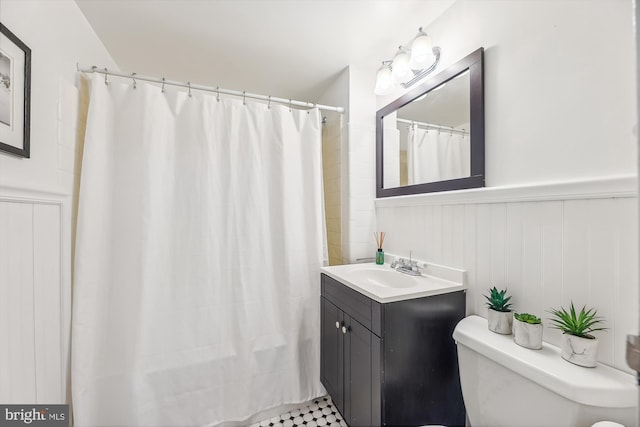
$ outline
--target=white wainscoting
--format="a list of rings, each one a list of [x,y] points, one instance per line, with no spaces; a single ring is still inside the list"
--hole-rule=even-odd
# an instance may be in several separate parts
[[[482,190],[475,190],[472,201],[463,192],[457,200],[454,193],[410,201],[376,200],[377,229],[386,231],[385,251],[407,256],[411,249],[413,258],[467,270],[467,313],[487,317],[484,296],[490,286],[507,287],[512,295],[516,311],[530,312],[544,318],[544,341],[559,345],[560,332],[548,326],[549,308],[569,305],[572,300],[576,306],[586,305],[596,307],[599,314],[606,318],[607,332],[600,333],[599,361],[629,372],[625,359],[626,334],[637,333],[639,308],[638,261],[638,216],[634,177],[611,181],[574,183],[558,192],[558,185],[527,186],[528,195],[536,194],[530,201],[522,201],[520,192],[511,188],[503,191],[487,189],[486,203],[482,201]]]
[[[69,349],[70,293],[69,233],[70,222],[68,197],[64,194],[0,187],[0,343],[0,403],[62,403],[66,402]]]

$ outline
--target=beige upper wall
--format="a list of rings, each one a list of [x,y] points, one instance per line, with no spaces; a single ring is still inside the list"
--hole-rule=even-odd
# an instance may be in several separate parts
[[[16,186],[33,190],[53,190],[67,194],[72,194],[78,171],[78,146],[76,142],[77,111],[76,62],[116,68],[114,61],[73,0],[0,0],[0,21],[32,50],[31,97],[31,159],[22,159],[0,153],[0,186]]]

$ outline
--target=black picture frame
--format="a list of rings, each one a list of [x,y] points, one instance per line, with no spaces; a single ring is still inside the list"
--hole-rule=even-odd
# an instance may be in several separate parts
[[[31,81],[31,49],[4,25],[0,22],[0,151],[9,154],[25,158],[30,158],[30,113]]]
[[[484,48],[481,47],[436,75],[381,109],[376,113],[376,197],[380,198],[407,195],[485,187],[485,150],[484,95]],[[467,71],[470,75],[470,100],[471,156],[470,163],[471,173],[468,177],[418,184],[388,188],[384,188],[384,163],[383,118],[446,82]]]

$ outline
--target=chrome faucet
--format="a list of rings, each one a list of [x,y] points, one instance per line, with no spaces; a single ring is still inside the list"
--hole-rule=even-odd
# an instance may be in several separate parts
[[[410,253],[409,259],[404,258],[400,257],[394,259],[393,263],[391,264],[391,268],[393,268],[397,271],[401,273],[410,275],[415,276],[421,276],[421,272],[419,267],[417,261],[413,261],[411,258],[411,251]]]

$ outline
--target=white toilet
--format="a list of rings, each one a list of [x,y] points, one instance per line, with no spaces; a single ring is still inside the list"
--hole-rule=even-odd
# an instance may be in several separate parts
[[[545,343],[542,350],[530,350],[516,345],[510,336],[500,335],[487,330],[487,320],[478,316],[469,316],[458,323],[453,334],[457,346],[462,393],[471,427],[517,427],[521,426],[542,427],[585,427],[604,420],[608,420],[628,426],[635,426],[638,400],[634,376],[601,364],[594,368],[585,368],[574,365],[562,359],[558,348]]]

